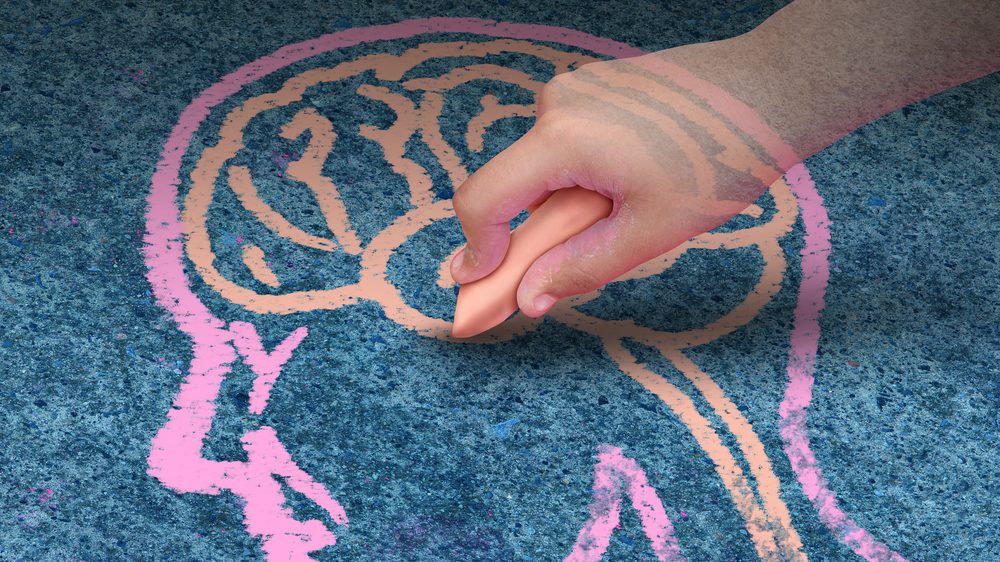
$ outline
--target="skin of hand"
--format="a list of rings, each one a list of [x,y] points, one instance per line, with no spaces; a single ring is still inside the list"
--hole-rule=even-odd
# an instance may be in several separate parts
[[[673,64],[718,86],[749,106],[804,159],[875,117],[1000,68],[1000,11],[990,6],[991,0],[951,3],[932,0],[828,1],[800,0],[782,9],[750,33],[728,40],[681,47],[629,59],[593,63],[555,77],[540,93],[533,129],[477,171],[454,193],[454,207],[468,242],[451,264],[452,277],[459,283],[469,283],[490,274],[504,258],[510,239],[510,221],[523,210],[536,208],[554,190],[575,186],[591,189],[612,200],[612,214],[539,257],[524,276],[517,290],[518,307],[531,318],[545,314],[559,299],[595,290],[635,267],[727,221],[751,203],[794,162],[774,162],[759,142],[728,130],[720,116],[670,79]]]
[[[536,124],[528,133],[476,172],[455,193],[454,204],[469,243],[452,264],[452,276],[459,284],[474,281],[495,269],[509,248],[509,221],[524,209],[539,205],[553,190],[578,186],[596,191],[613,201],[611,215],[547,252],[533,263],[519,285],[517,296],[520,311],[534,318],[543,314],[560,298],[592,291],[642,263],[672,249],[689,238],[724,223],[759,197],[767,184],[746,173],[717,174],[710,153],[714,142],[696,116],[683,110],[693,103],[663,83],[642,64],[655,62],[656,54],[634,59],[593,63],[552,79],[543,90],[538,103]],[[777,167],[771,171],[772,180],[781,176]]]

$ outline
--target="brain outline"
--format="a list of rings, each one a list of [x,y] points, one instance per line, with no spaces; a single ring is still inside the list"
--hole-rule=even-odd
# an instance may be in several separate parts
[[[310,186],[336,239],[347,252],[362,255],[361,281],[331,289],[299,291],[283,294],[261,293],[227,280],[215,267],[207,225],[207,210],[225,163],[243,149],[243,132],[250,121],[261,113],[300,101],[307,88],[356,76],[371,69],[381,81],[400,80],[409,70],[433,57],[480,56],[510,51],[548,57],[557,73],[599,59],[526,42],[501,39],[477,43],[461,42],[422,44],[399,55],[377,53],[327,68],[310,69],[287,80],[279,90],[255,96],[231,110],[220,131],[220,143],[205,149],[191,174],[192,186],[185,198],[186,253],[205,282],[226,299],[257,313],[287,314],[318,309],[332,309],[366,299],[380,302],[391,319],[422,334],[448,339],[448,322],[426,316],[407,304],[384,276],[388,256],[418,229],[449,216],[453,211],[448,200],[433,202],[428,169],[403,155],[405,142],[419,134],[444,167],[453,185],[460,185],[468,173],[438,128],[444,90],[477,79],[505,80],[539,93],[543,84],[520,71],[488,64],[459,67],[440,77],[408,79],[402,87],[427,94],[419,105],[380,86],[361,85],[358,94],[387,104],[398,118],[386,130],[363,124],[361,135],[380,143],[393,170],[407,180],[412,208],[361,249],[332,181],[322,176],[322,167],[336,137],[329,122],[308,108],[300,111],[282,129],[283,138],[297,138],[305,129],[313,130],[313,139],[303,156],[289,164],[288,176]],[[715,232],[699,236],[671,252],[620,277],[616,282],[658,274],[672,265],[687,249],[728,249],[758,245],[765,262],[764,273],[746,301],[708,326],[667,335],[676,347],[689,347],[710,341],[748,322],[778,290],[785,260],[776,240],[791,230],[795,212],[794,198],[785,183],[777,182],[771,190],[779,210],[768,223],[732,232]],[[336,242],[302,232],[260,199],[247,168],[233,165],[228,168],[228,182],[242,204],[274,233],[303,246],[329,251],[336,249]],[[487,127],[502,117],[533,115],[533,109],[522,105],[503,105],[486,95],[482,111],[471,120],[465,136],[471,147],[480,146]],[[538,321],[519,316],[474,342],[506,340],[539,325]],[[570,299],[552,315],[583,330],[590,320],[570,310],[598,296],[598,291]],[[261,282],[277,287],[276,277],[264,264],[259,247],[247,245],[243,259]],[[640,341],[662,343],[663,333],[619,320],[612,325]],[[438,287],[451,287],[447,257],[439,271]],[[325,140],[315,146],[316,130]],[[748,212],[758,214],[762,211],[755,206]],[[322,118],[325,128],[315,125]]]

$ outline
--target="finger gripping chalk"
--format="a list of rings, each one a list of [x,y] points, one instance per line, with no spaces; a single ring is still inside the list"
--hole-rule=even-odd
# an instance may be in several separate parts
[[[512,232],[508,250],[501,263],[492,273],[477,281],[461,285],[458,293],[452,332],[454,338],[468,338],[497,326],[517,310],[516,293],[521,280],[534,261],[551,249],[586,229],[612,212],[612,201],[597,192],[584,188],[574,187],[557,190],[516,229]]]

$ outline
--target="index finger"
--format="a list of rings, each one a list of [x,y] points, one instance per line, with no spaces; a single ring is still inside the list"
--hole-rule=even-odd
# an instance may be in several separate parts
[[[452,277],[457,283],[468,283],[484,277],[498,266],[506,253],[510,237],[510,221],[531,204],[539,202],[548,192],[575,185],[568,167],[564,145],[553,142],[549,135],[542,134],[536,126],[474,173],[454,192],[453,205],[467,240],[466,248],[457,254],[451,265]]]

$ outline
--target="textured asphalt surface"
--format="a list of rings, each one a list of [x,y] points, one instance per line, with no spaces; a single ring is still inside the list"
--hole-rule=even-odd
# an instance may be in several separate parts
[[[191,342],[152,294],[142,251],[147,196],[161,149],[184,108],[202,91],[238,67],[292,43],[347,29],[440,15],[566,27],[649,50],[729,37],[749,30],[784,4],[780,2],[565,4],[542,2],[400,2],[375,5],[292,1],[275,2],[5,2],[0,5],[0,454],[0,560],[264,560],[260,539],[248,534],[236,496],[180,493],[147,473],[151,439],[164,424],[191,358]],[[389,321],[373,303],[293,315],[257,315],[225,301],[191,274],[196,292],[220,318],[254,322],[268,350],[301,324],[311,331],[285,367],[262,416],[245,415],[249,370],[239,365],[224,385],[204,453],[208,459],[245,459],[238,437],[263,423],[274,428],[296,464],[329,489],[351,520],[340,527],[305,497],[285,488],[296,519],[319,519],[337,534],[338,544],[313,553],[316,560],[559,560],[567,556],[588,515],[598,445],[613,444],[642,468],[665,508],[684,556],[691,561],[760,559],[725,486],[686,426],[658,398],[620,372],[595,339],[551,321],[509,343],[465,347],[424,338]],[[995,73],[872,122],[806,162],[832,221],[831,271],[808,421],[809,442],[839,507],[876,540],[908,560],[990,561],[1000,559],[998,443],[1000,424],[1000,76]],[[759,437],[781,485],[781,495],[810,560],[862,560],[822,519],[804,492],[781,444],[778,409],[787,385],[786,365],[800,270],[802,220],[781,242],[790,263],[780,292],[749,325],[687,354],[724,389]],[[628,318],[665,331],[701,326],[738,304],[759,276],[760,259],[751,252],[691,252],[660,277],[614,289],[587,307],[600,318]],[[402,183],[361,140],[344,133],[334,181],[358,180],[343,199],[364,243],[406,206]],[[453,219],[415,235],[389,263],[388,273],[410,304],[429,315],[447,318],[454,296],[434,285],[438,264],[461,237]],[[218,199],[209,214],[223,272],[246,276],[225,240],[252,232],[232,195]],[[280,273],[300,285],[353,278],[357,262],[313,262],[306,251],[282,255]],[[604,560],[655,560],[638,516],[627,500]],[[657,352],[635,345],[638,358],[689,395],[734,452],[735,441],[698,391]],[[296,72],[373,52],[414,46],[418,38],[330,53],[254,85],[249,93],[268,91]],[[531,121],[516,119],[489,129],[483,155],[463,155],[473,169],[522,134]],[[352,123],[389,124],[393,117],[381,104],[332,101],[325,108]],[[245,165],[281,167],[280,153],[301,150],[304,143],[262,141]],[[438,197],[450,197],[448,182],[426,149],[411,154],[431,169]],[[213,113],[193,144],[209,144],[223,114]],[[483,91],[458,92],[456,110],[473,108]],[[323,229],[319,218],[297,215],[304,225]],[[475,39],[442,35],[421,40]]]

